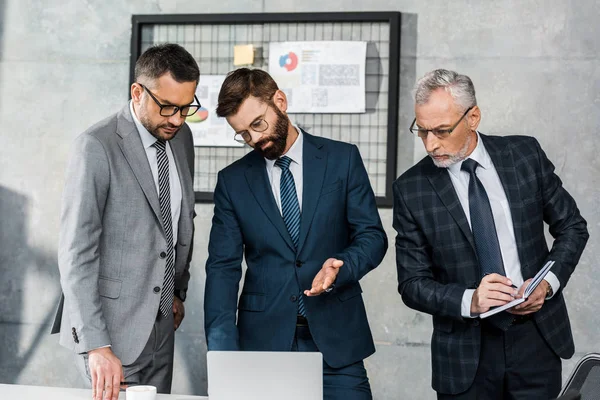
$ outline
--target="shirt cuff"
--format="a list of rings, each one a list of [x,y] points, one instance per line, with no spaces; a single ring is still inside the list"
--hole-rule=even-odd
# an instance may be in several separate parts
[[[552,296],[546,297],[546,299],[551,299],[557,293],[560,288],[560,282],[556,276],[553,272],[549,271],[545,277],[544,279],[548,282],[551,287],[553,292]]]
[[[475,318],[478,316],[475,316],[471,315],[471,311],[472,298],[474,294],[475,290],[476,289],[466,289],[464,293],[463,294],[461,306],[461,315],[465,318]]]
[[[101,346],[97,348],[90,350],[90,351],[95,350],[102,348],[109,348],[112,346],[110,345],[104,345],[106,346]],[[89,354],[89,350],[88,352]]]

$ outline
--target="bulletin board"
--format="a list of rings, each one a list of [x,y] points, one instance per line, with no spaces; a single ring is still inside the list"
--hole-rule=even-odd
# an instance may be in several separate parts
[[[312,134],[355,144],[359,149],[376,196],[378,207],[392,207],[392,185],[396,172],[399,86],[400,12],[344,12],[340,13],[285,13],[217,14],[133,15],[132,22],[130,81],[133,82],[135,61],[150,46],[166,42],[178,43],[187,49],[197,61],[202,75],[223,75],[237,68],[233,63],[234,46],[252,44],[255,49],[254,64],[250,67],[268,70],[269,42],[306,41],[367,41],[365,76],[366,108],[364,113],[331,113],[327,114],[307,113],[290,115],[292,121],[303,129]],[[250,147],[195,147],[194,191],[197,202],[212,202],[218,172],[250,151]]]

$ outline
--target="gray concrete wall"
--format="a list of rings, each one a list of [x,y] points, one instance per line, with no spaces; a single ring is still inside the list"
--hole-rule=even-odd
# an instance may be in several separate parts
[[[597,22],[600,6],[598,1],[539,0],[535,1],[410,0],[330,1],[243,0],[201,1],[1,0],[0,5],[0,279],[0,382],[58,386],[78,386],[82,384],[72,365],[72,355],[57,345],[57,337],[46,334],[60,292],[56,256],[59,208],[66,162],[72,139],[91,124],[120,108],[127,100],[131,14],[158,13],[373,11],[404,11],[403,25],[398,174],[405,170],[424,155],[421,143],[414,143],[407,129],[413,117],[410,89],[416,78],[437,67],[451,68],[473,77],[483,115],[481,131],[491,134],[528,134],[537,137],[554,163],[568,190],[573,194],[589,224],[591,239],[566,292],[577,349],[574,359],[564,362],[564,375],[570,373],[576,360],[586,353],[599,350],[600,315],[594,308],[600,292],[600,278],[594,269],[594,261],[600,254],[597,238],[600,228],[600,164],[600,143],[596,131],[600,123],[600,27]],[[365,297],[378,351],[366,361],[376,399],[426,399],[435,397],[430,387],[430,355],[431,317],[406,308],[397,293],[393,245],[381,266],[364,279]],[[199,205],[191,287],[184,324],[177,334],[174,392],[206,394],[205,342],[202,327],[203,268],[206,258],[212,205]],[[388,208],[380,211],[392,245],[392,212]]]

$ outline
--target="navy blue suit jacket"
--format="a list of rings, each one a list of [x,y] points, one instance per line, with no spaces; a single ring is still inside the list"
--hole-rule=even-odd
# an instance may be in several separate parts
[[[274,198],[266,170],[265,159],[254,150],[220,172],[214,195],[215,206],[206,267],[205,310],[205,328],[208,350],[290,351],[294,340],[297,311],[297,295],[310,286],[326,259],[333,257],[345,261],[337,277],[335,290],[315,297],[304,297],[308,321],[313,338],[325,361],[332,367],[341,367],[364,359],[375,351],[358,280],[380,264],[387,249],[387,237],[382,227],[371,186],[357,147],[353,145],[313,136],[304,132],[303,155],[303,196],[300,234],[296,251]],[[242,292],[238,300],[239,283],[242,276],[242,257],[247,265]]]
[[[429,156],[400,176],[393,186],[394,200],[394,227],[398,233],[396,239],[396,252],[399,286],[403,301],[410,307],[433,315],[432,357],[433,387],[437,392],[455,394],[468,389],[473,382],[479,361],[481,330],[478,319],[464,319],[461,315],[461,302],[464,291],[469,288],[476,289],[480,279],[479,266],[469,225],[446,168],[436,168]],[[574,354],[574,345],[567,311],[562,293],[582,253],[588,238],[586,222],[581,216],[573,198],[562,186],[562,182],[554,172],[554,167],[534,138],[522,136],[503,137],[479,135],[495,166],[510,206],[517,248],[524,280],[532,278],[548,260],[556,260],[552,270],[560,282],[560,290],[533,315],[542,336],[559,357],[568,358]],[[555,238],[550,251],[544,233],[544,223],[548,223],[550,234]]]

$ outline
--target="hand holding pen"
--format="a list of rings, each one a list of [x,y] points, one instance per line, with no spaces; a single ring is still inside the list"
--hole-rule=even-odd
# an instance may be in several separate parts
[[[510,279],[505,276],[495,273],[484,275],[478,287],[475,291],[472,298],[471,307],[471,315],[477,315],[487,311],[492,307],[501,306],[515,299],[518,294],[517,288]]]

